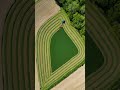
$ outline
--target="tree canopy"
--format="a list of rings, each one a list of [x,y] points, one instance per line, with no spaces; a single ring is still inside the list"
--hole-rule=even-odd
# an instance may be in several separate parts
[[[92,0],[93,3],[101,10],[103,14],[109,22],[113,28],[115,32],[115,33],[119,33],[120,31],[120,0]]]
[[[85,0],[56,0],[57,3],[65,10],[67,14],[70,19],[72,25],[82,34],[85,34],[82,32],[85,32]]]

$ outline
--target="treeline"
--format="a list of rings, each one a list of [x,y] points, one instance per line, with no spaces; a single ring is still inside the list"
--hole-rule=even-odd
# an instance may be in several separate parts
[[[110,23],[113,28],[114,32],[120,35],[120,5],[120,0],[90,0],[91,2],[95,4],[107,19],[109,23]],[[119,40],[120,38],[120,37],[119,35]]]
[[[85,0],[56,0],[56,1],[60,7],[61,7],[65,10],[67,14],[70,19],[71,23],[73,26],[74,27],[79,31],[81,35],[85,35]]]

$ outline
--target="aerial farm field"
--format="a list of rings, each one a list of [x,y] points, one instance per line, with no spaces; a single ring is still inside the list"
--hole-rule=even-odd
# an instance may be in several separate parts
[[[60,28],[54,35],[52,38],[51,43],[50,49],[52,50],[50,52],[51,56],[51,61],[52,71],[55,71],[57,69],[69,60],[76,55],[77,55],[78,51],[77,48],[69,37],[65,32],[63,28]]]
[[[118,33],[117,34],[117,35],[114,33],[119,31],[119,29],[116,29],[116,31],[110,23],[109,20],[112,19],[116,19],[111,16],[113,15],[116,15],[115,17],[117,18],[117,15],[118,15],[119,16],[118,12],[115,14],[113,14],[113,12],[112,10],[112,14],[109,19],[108,17],[108,19],[103,15],[104,9],[99,9],[97,5],[95,5],[95,3],[88,0],[87,2],[86,9],[86,19],[87,23],[86,25],[86,29],[89,35],[96,45],[95,44],[93,49],[95,52],[95,47],[97,46],[99,54],[93,53],[93,56],[95,55],[94,54],[99,55],[97,60],[100,61],[100,62],[99,64],[98,63],[94,63],[93,66],[94,65],[96,69],[93,73],[89,73],[89,74],[86,78],[86,88],[89,90],[95,89],[96,90],[118,90],[119,88],[120,72],[118,72],[120,67],[119,62],[120,64],[120,59],[119,55],[120,51],[120,43]],[[100,1],[94,0],[102,6],[106,5],[110,5],[111,4],[106,4],[106,2],[102,1]],[[89,58],[85,59],[87,60],[86,63],[87,67],[91,63],[87,64],[89,59],[91,59],[89,55]],[[95,61],[97,59],[94,56],[94,58],[95,60],[91,60],[91,61]],[[91,68],[89,69],[88,67],[88,71],[90,70],[91,72]],[[117,10],[119,8],[114,8]],[[97,66],[100,65],[98,68],[97,67]],[[116,24],[115,24],[116,26],[118,25]],[[110,1],[113,2],[115,1]],[[109,14],[110,16],[110,11]],[[106,1],[108,0],[104,0]],[[114,6],[116,7],[116,5]],[[113,8],[112,6],[111,8]],[[117,26],[116,28],[118,28]],[[92,63],[91,65],[92,67]],[[89,54],[90,56],[90,53]]]
[[[35,10],[36,8],[35,17],[35,54],[35,59],[36,81],[35,79],[36,90],[85,90],[85,4],[85,0],[36,0],[36,5]],[[88,39],[89,45],[87,48],[89,48],[87,52],[89,52],[88,57],[90,58],[86,58],[86,63],[88,68],[86,68],[87,71],[86,76],[86,88],[90,90],[96,89],[101,90],[112,90],[110,89],[117,90],[119,87],[119,75],[120,73],[118,72],[120,67],[119,62],[120,64],[120,56],[119,58],[120,49],[119,44],[120,46],[119,23],[119,2],[120,4],[119,0],[113,1],[115,0],[111,0],[108,4],[105,3],[109,0],[105,0],[106,2],[98,0],[87,0],[86,15],[86,30],[88,35],[86,39]],[[117,13],[113,13],[113,8],[115,9],[114,10],[118,12]],[[113,5],[113,7],[110,7],[109,6],[109,5]],[[109,8],[104,9],[102,9],[106,7],[107,7]],[[114,88],[114,86],[117,82],[117,84]],[[109,18],[106,18],[106,16],[109,17]]]
[[[36,2],[36,23],[35,46],[36,44],[35,49],[36,55],[35,53],[36,67],[36,90],[49,90],[53,88],[54,90],[58,90],[58,88],[54,86],[59,85],[60,81],[65,82],[67,81],[64,79],[71,77],[71,75],[77,78],[82,77],[81,81],[82,81],[80,85],[78,85],[80,83],[77,80],[76,82],[73,89],[76,89],[82,87],[83,89],[81,90],[84,90],[85,74],[83,67],[85,60],[85,46],[83,37],[79,34],[77,30],[72,26],[68,17],[65,11],[61,8],[59,8],[58,7],[54,0],[49,0],[49,5],[47,5],[51,7],[48,7],[45,4],[48,4],[47,0],[41,0]],[[43,8],[44,7],[45,8],[46,6],[46,10],[47,11],[43,10],[43,13],[38,12],[39,11],[42,6],[41,12]],[[80,68],[82,73],[74,74],[74,73],[77,70],[81,71],[79,70]],[[54,8],[52,8],[55,7],[59,9],[58,10],[54,12],[48,13],[51,11],[57,10]],[[64,88],[62,86],[63,90],[65,90],[65,88],[68,88],[68,86]],[[37,18],[42,18],[41,21]],[[66,84],[71,82],[68,81]],[[69,86],[69,90],[70,90],[71,87]],[[50,10],[49,10],[50,8],[52,9]],[[48,16],[45,15],[49,14],[48,15]],[[73,72],[74,75],[72,75]],[[75,87],[76,85],[78,86],[76,87]]]

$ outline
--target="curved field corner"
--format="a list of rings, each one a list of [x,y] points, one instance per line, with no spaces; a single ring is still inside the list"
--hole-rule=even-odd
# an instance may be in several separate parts
[[[86,48],[87,46],[86,51],[88,54],[86,54],[86,66],[87,64],[86,71],[86,76],[88,76],[96,71],[102,66],[104,62],[104,58],[100,50],[97,46],[96,44],[89,34],[86,32],[86,39],[89,43],[90,44],[86,44]]]
[[[35,9],[35,37],[36,35],[36,34],[39,29],[39,26],[40,28],[42,24],[52,16],[56,14],[56,12],[57,14],[60,9],[57,5],[54,0],[36,0]],[[36,61],[35,62],[35,90],[40,90],[39,80],[38,75],[38,73]],[[36,59],[36,54],[35,56],[35,61]]]
[[[86,24],[88,30],[87,30],[89,34],[95,42],[99,48],[102,53],[104,58],[104,62],[100,68],[95,72],[89,75],[86,79],[86,88],[90,90],[92,89],[105,90],[111,90],[111,85],[113,85],[116,80],[120,77],[120,73],[118,72],[120,67],[119,62],[120,64],[120,56],[119,58],[120,49],[119,45],[120,45],[119,41],[116,37],[114,33],[113,31],[112,33],[112,29],[111,27],[104,16],[100,13],[98,9],[95,5],[88,1],[87,3],[86,12],[87,12],[86,15],[87,15],[86,19],[88,23],[87,22],[87,26]],[[95,24],[97,25],[94,25]]]
[[[55,86],[57,84],[62,80],[63,80],[72,73],[78,68],[84,64],[85,56],[85,48],[82,37],[79,34],[76,29],[72,27],[68,18],[67,17],[66,13],[62,10],[60,10],[56,15],[52,17],[43,24],[38,31],[36,35],[36,43],[35,41],[36,47],[36,60],[38,68],[38,72],[40,84],[41,90],[48,90]],[[72,47],[75,45],[78,51],[78,53],[77,54],[75,50],[75,54],[72,54],[72,56],[68,58],[69,60],[63,63],[59,66],[59,69],[58,66],[54,72],[52,72],[51,56],[50,49],[51,41],[53,37],[60,29],[59,29],[61,25],[61,20],[63,20],[63,18],[66,22],[63,26],[65,32],[61,32],[64,34],[66,33],[67,37],[69,37],[74,44]],[[58,35],[57,36],[58,38]],[[64,42],[63,43],[64,45]]]

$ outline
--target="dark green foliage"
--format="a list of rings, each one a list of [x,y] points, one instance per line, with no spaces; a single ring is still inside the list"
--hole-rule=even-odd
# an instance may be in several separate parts
[[[108,10],[109,9],[113,6],[114,6],[114,4],[118,1],[116,0],[90,0],[92,1],[98,6],[103,9],[104,9],[104,11]]]
[[[64,0],[59,0],[59,3],[64,3],[66,1]]]
[[[73,17],[72,22],[73,26],[77,28],[78,30],[84,27],[84,21],[85,17],[77,12],[74,14],[73,13]]]
[[[108,9],[107,16],[110,20],[111,23],[115,21],[119,22],[120,24],[120,2],[119,2],[115,4],[113,8],[112,6],[109,10]]]
[[[106,18],[111,25],[112,29],[113,27],[113,32],[117,33],[116,34],[116,35],[119,39],[120,41],[120,0],[89,0],[92,2],[96,5]]]
[[[79,11],[83,16],[85,13],[85,4],[81,6],[79,10]]]
[[[74,1],[70,3],[69,3],[67,8],[68,12],[70,12],[74,13],[78,11],[79,9],[79,3],[75,1]]]
[[[83,35],[84,33],[83,32],[85,32],[85,0],[56,0],[57,3],[65,10],[67,14],[70,19],[72,25],[81,33],[81,29],[82,31]]]
[[[78,0],[80,5],[85,5],[85,0]]]
[[[95,3],[99,5],[100,7],[105,8],[107,5],[108,7],[108,0],[95,0]]]
[[[81,35],[85,35],[85,26],[80,30],[79,31]]]
[[[94,2],[92,3],[96,3],[95,4],[99,9],[103,11],[104,16],[107,18],[111,25],[115,24],[113,23],[116,22],[120,23],[120,0],[91,0]]]

